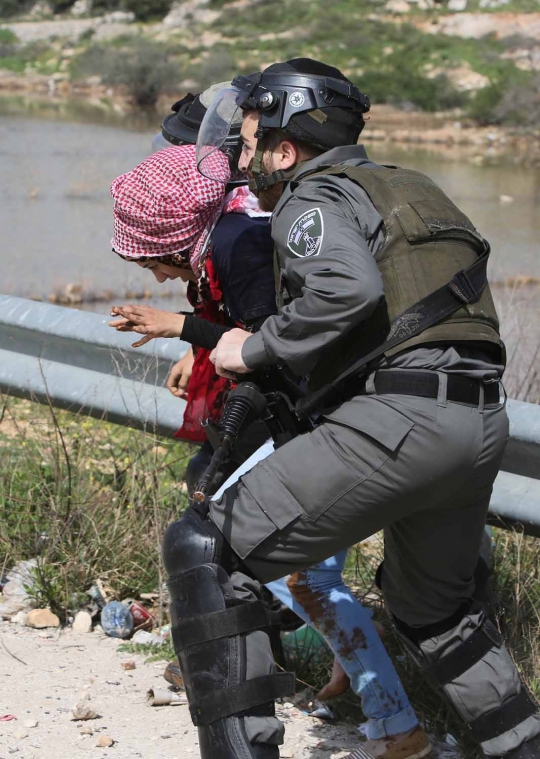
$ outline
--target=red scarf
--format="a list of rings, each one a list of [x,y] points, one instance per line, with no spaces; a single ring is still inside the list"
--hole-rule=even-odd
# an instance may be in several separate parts
[[[175,433],[175,437],[193,442],[203,442],[207,439],[201,422],[208,418],[215,422],[219,421],[225,401],[231,385],[230,381],[216,374],[214,366],[209,359],[211,351],[196,347],[192,373],[187,387],[188,399],[184,414],[182,427]],[[224,311],[220,307],[222,295],[210,255],[207,255],[204,272],[198,283],[190,283],[187,295],[197,317],[206,319],[212,323],[225,324]]]
[[[187,386],[188,398],[182,426],[175,434],[176,438],[197,442],[203,442],[207,439],[201,424],[203,420],[208,418],[215,422],[219,421],[226,398],[233,384],[230,380],[220,377],[216,374],[214,366],[209,360],[210,350],[197,348],[191,376]],[[222,307],[222,293],[209,252],[205,260],[199,259],[199,266],[202,266],[202,273],[197,283],[191,283],[188,287],[188,299],[193,307],[195,316],[220,324],[225,324],[225,316]],[[270,216],[270,214],[260,211],[256,198],[245,185],[232,190],[225,198],[222,213],[243,213],[253,217]]]

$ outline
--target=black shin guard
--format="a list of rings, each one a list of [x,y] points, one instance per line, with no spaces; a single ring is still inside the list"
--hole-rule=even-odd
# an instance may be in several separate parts
[[[278,744],[282,742],[283,727],[274,714],[274,699],[291,693],[294,689],[294,677],[287,673],[275,674],[268,638],[263,629],[269,625],[266,610],[259,601],[246,601],[244,591],[241,600],[229,573],[221,564],[223,539],[216,527],[190,508],[181,520],[170,526],[165,534],[163,550],[165,565],[170,577],[172,635],[183,676],[193,721],[198,728],[202,759],[279,759]],[[238,571],[233,574],[238,583],[247,576]]]
[[[523,684],[498,631],[481,607],[476,605],[468,610],[464,609],[441,623],[424,628],[411,628],[398,620],[394,619],[400,637],[433,686],[440,692],[468,725],[474,738],[481,746],[485,756],[490,758],[527,759],[540,755],[535,753],[540,733],[540,717]]]

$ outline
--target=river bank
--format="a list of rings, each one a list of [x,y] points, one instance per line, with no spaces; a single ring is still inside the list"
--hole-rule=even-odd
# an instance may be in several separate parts
[[[388,105],[380,104],[373,107],[366,127],[362,135],[362,141],[368,144],[393,145],[397,147],[418,146],[449,160],[468,159],[480,165],[486,161],[506,160],[519,165],[540,166],[540,130],[509,125],[482,126],[458,110],[437,112],[407,111]],[[142,113],[133,108],[130,96],[122,86],[106,86],[94,80],[72,81],[61,75],[17,75],[0,69],[0,112],[20,113],[35,109],[61,117],[69,108],[68,103],[79,102],[81,110],[86,106],[89,112],[109,123],[123,124],[134,118],[139,127],[159,122],[168,111],[172,102],[186,93],[182,92],[162,93],[154,112]],[[18,100],[20,105],[13,105]]]

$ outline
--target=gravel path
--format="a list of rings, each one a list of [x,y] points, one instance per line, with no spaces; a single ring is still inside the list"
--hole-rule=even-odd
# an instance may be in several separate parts
[[[162,676],[164,663],[145,663],[144,657],[124,654],[117,651],[119,642],[100,633],[76,634],[69,630],[35,630],[0,621],[0,717],[13,714],[17,720],[0,721],[0,759],[80,759],[91,756],[97,759],[186,759],[199,757],[197,733],[190,720],[187,705],[148,707],[145,694],[149,688],[167,688]],[[341,759],[360,742],[354,727],[349,725],[329,725],[309,717],[290,704],[277,708],[286,725],[286,742],[281,751],[281,759]],[[71,708],[84,697],[99,716],[91,721],[72,721]],[[460,759],[449,747],[442,746],[432,755],[434,759]],[[106,735],[115,741],[113,748],[99,748],[96,743]],[[129,659],[136,661],[136,669],[125,671],[121,663]]]

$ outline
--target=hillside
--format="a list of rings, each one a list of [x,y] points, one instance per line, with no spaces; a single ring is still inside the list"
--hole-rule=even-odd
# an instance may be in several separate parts
[[[0,87],[11,88],[28,82],[54,90],[68,83],[73,87],[126,84],[110,72],[118,68],[115,55],[135,55],[135,49],[145,44],[146,53],[158,49],[160,66],[164,59],[170,65],[160,87],[169,92],[200,88],[238,72],[251,72],[280,59],[305,55],[316,57],[338,66],[378,103],[389,104],[405,110],[432,112],[453,110],[482,124],[508,124],[534,128],[540,117],[540,3],[536,0],[395,0],[249,0],[193,0],[174,4],[168,14],[169,0],[94,0],[94,16],[90,0],[56,0],[64,14],[51,14],[51,6],[41,2],[25,16],[7,15],[14,0],[0,0],[0,15],[6,7],[0,32]],[[152,15],[151,8],[159,10],[160,19]],[[139,11],[115,10],[115,6]]]

